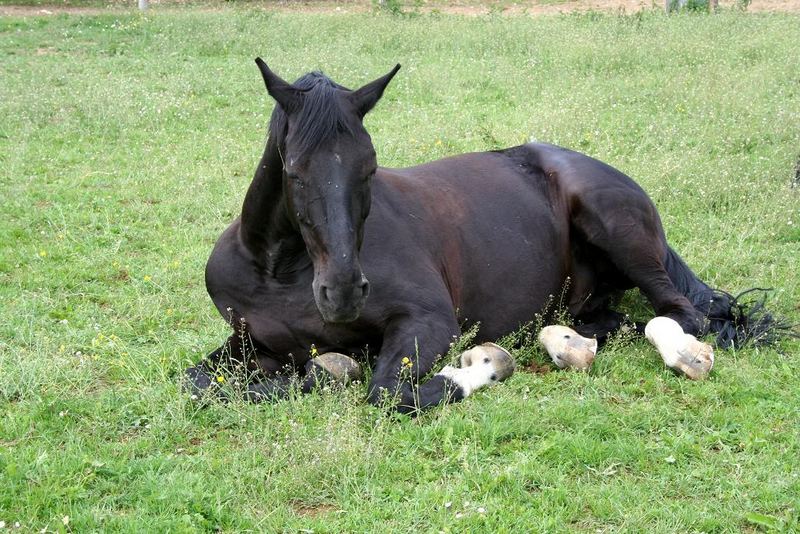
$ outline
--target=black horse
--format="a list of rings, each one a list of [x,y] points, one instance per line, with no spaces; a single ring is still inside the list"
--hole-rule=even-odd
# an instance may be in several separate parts
[[[531,321],[568,280],[567,306],[581,336],[602,338],[620,326],[623,316],[610,308],[625,290],[638,286],[659,316],[669,318],[690,336],[718,331],[723,346],[746,336],[731,297],[701,282],[667,244],[657,210],[644,191],[628,176],[588,156],[547,144],[533,143],[497,151],[460,155],[405,169],[378,168],[374,148],[362,121],[401,66],[356,91],[348,90],[319,73],[306,74],[291,85],[280,78],[259,58],[256,62],[277,105],[271,116],[267,145],[245,198],[241,214],[219,238],[206,267],[206,287],[219,312],[234,325],[235,333],[200,364],[187,370],[190,385],[196,393],[213,385],[212,369],[223,362],[246,363],[259,377],[248,385],[248,397],[256,399],[285,396],[290,378],[281,372],[287,367],[301,372],[303,391],[313,389],[321,375],[309,371],[314,350],[376,355],[367,398],[378,404],[386,391],[396,395],[394,407],[405,412],[463,398],[467,390],[445,372],[419,384],[465,326],[480,323],[478,341],[496,339]]]

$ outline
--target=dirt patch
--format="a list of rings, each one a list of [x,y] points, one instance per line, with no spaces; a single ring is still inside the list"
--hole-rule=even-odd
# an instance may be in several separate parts
[[[661,9],[664,4],[663,0],[568,0],[564,1],[544,0],[509,3],[501,2],[451,4],[428,2],[418,7],[411,2],[403,10],[408,12],[429,13],[435,12],[465,16],[481,16],[493,13],[505,15],[538,15],[594,11],[617,13],[633,13],[648,9]],[[215,12],[245,8],[269,11],[311,13],[362,13],[376,10],[372,2],[355,1],[351,2],[295,2],[291,1],[269,2],[252,2],[221,4],[214,3],[198,4],[167,0],[152,0],[150,5],[153,12],[190,10],[204,12]],[[45,16],[62,14],[91,15],[137,12],[136,3],[132,2],[113,3],[103,7],[97,6],[44,5],[35,6],[19,5],[0,5],[0,16]],[[753,0],[746,10],[753,12],[782,12],[795,13],[800,12],[800,0]],[[731,8],[741,5],[740,0],[720,0],[720,8]]]
[[[306,503],[302,501],[293,501],[289,503],[295,514],[302,517],[316,517],[337,511],[339,510],[335,505],[327,503],[315,503],[317,504]]]
[[[547,374],[554,370],[553,366],[548,364],[544,364],[533,361],[522,369],[524,372],[528,372],[534,374]]]

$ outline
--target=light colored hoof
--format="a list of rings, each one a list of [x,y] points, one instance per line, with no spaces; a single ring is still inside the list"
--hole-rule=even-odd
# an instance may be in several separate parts
[[[714,360],[713,348],[708,344],[698,340],[694,336],[685,333],[677,322],[667,317],[656,317],[649,322],[645,329],[645,335],[656,347],[661,355],[664,362],[670,369],[693,380],[700,380],[705,379],[713,368]]]
[[[515,362],[510,353],[498,345],[494,343],[487,342],[466,351],[461,356],[461,367],[465,368],[477,365],[490,367],[492,371],[489,375],[493,382],[499,382],[505,380],[513,374],[515,369]]]
[[[565,326],[554,325],[543,328],[539,335],[539,340],[545,348],[554,363],[561,369],[570,368],[581,370],[588,370],[591,366],[596,355],[598,345],[597,340],[583,337],[573,330]]]
[[[459,386],[464,397],[481,388],[493,385],[511,376],[515,368],[514,358],[503,348],[493,343],[486,343],[461,353],[461,368],[457,368],[447,365],[437,374],[447,378]]]
[[[678,365],[671,367],[678,372],[693,380],[702,380],[706,378],[713,367],[714,359],[713,348],[709,344],[699,341],[693,336],[686,334],[685,346],[678,351]]]
[[[331,374],[336,382],[346,383],[363,379],[362,367],[352,358],[343,354],[332,352],[327,352],[316,357],[311,361]]]

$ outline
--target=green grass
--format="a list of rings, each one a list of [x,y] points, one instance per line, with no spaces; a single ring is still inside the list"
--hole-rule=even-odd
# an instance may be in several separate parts
[[[186,12],[0,19],[0,521],[31,531],[238,531],[520,532],[524,531],[727,532],[761,529],[799,529],[800,449],[799,342],[787,340],[778,347],[718,352],[715,370],[707,382],[691,383],[667,372],[653,348],[643,339],[619,338],[602,352],[590,374],[519,372],[504,384],[413,420],[390,417],[364,403],[364,385],[263,406],[215,405],[201,410],[179,394],[181,370],[218,345],[228,332],[204,291],[203,266],[215,239],[237,212],[263,144],[271,104],[252,59],[259,54],[288,79],[318,67],[345,85],[356,86],[402,62],[403,68],[367,121],[382,165],[403,166],[459,152],[499,148],[536,138],[584,151],[636,177],[658,205],[671,243],[708,283],[734,291],[754,286],[776,287],[769,306],[796,322],[800,319],[800,189],[791,187],[800,150],[800,21],[797,16],[726,13],[714,17],[644,13],[633,16],[483,17],[278,14],[227,10],[211,13]],[[542,350],[528,344],[516,356],[547,366]],[[646,318],[647,309],[630,297],[626,307]]]

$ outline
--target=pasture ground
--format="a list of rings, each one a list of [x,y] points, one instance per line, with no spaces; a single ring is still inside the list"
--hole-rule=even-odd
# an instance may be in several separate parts
[[[797,340],[774,347],[719,351],[711,379],[696,384],[670,374],[646,340],[622,335],[611,342],[587,374],[555,372],[529,335],[514,353],[525,368],[500,386],[413,419],[388,415],[365,404],[364,384],[259,407],[238,403],[200,408],[183,397],[177,386],[182,370],[228,335],[204,291],[203,270],[211,245],[237,212],[261,150],[271,104],[252,59],[259,54],[290,80],[315,67],[350,87],[371,80],[401,61],[403,68],[367,122],[383,166],[402,166],[466,151],[506,147],[536,138],[580,150],[618,167],[638,180],[659,206],[670,241],[702,278],[731,292],[754,286],[775,287],[769,307],[797,322],[800,317],[800,168],[800,20],[796,15],[743,13],[727,9],[718,15],[580,14],[542,17],[301,13],[229,9],[213,12],[123,13],[0,18],[0,450],[0,522],[23,531],[520,532],[727,532],[800,529],[800,375]],[[632,293],[623,305],[632,315],[647,319],[648,309]]]

